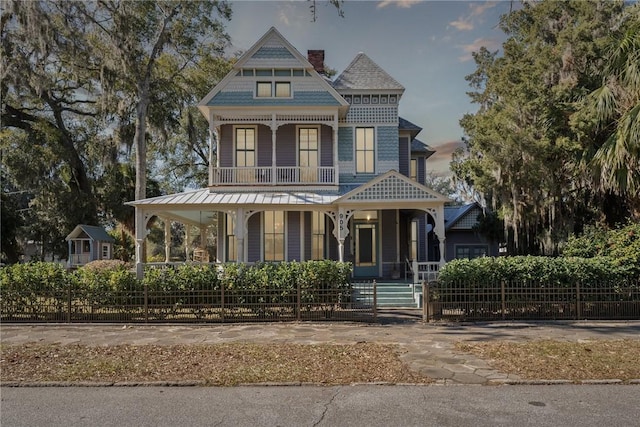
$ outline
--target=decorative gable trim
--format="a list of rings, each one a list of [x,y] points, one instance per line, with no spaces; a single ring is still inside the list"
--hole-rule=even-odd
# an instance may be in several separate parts
[[[276,57],[295,60],[300,63],[300,67],[304,68],[308,74],[312,77],[319,83],[321,88],[331,96],[335,101],[328,104],[326,100],[320,105],[338,105],[341,111],[341,116],[346,115],[349,104],[333,87],[326,79],[318,74],[314,69],[312,64],[272,26],[249,50],[242,55],[234,65],[233,69],[198,103],[198,108],[205,117],[210,121],[209,111],[211,107],[209,104],[219,93],[223,91],[237,75],[239,70],[243,68],[245,64],[255,58],[264,61]],[[254,101],[251,105],[256,105]]]
[[[360,203],[365,203],[377,201],[422,201],[426,200],[436,202],[446,202],[450,201],[447,197],[417,182],[410,179],[394,170],[388,172],[375,178],[368,183],[349,192],[335,202],[337,204],[353,202]]]

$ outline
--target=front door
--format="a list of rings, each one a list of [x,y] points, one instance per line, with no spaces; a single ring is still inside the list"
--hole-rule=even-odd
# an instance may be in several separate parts
[[[354,277],[377,277],[378,275],[377,222],[369,222],[363,223],[359,222],[355,222],[355,254]]]

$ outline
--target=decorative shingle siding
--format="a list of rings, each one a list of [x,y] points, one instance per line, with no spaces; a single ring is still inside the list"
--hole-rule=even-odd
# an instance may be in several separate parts
[[[351,105],[345,121],[348,123],[394,123],[397,127],[398,119],[397,107],[360,107]]]
[[[377,151],[378,149],[377,157],[379,161],[394,160],[397,166],[399,153],[398,140],[398,130],[397,126],[379,126],[377,129]]]
[[[472,229],[476,225],[478,221],[477,219],[479,215],[483,212],[478,208],[473,208],[463,216],[465,217],[459,219],[450,229]]]
[[[252,58],[261,59],[287,59],[294,58],[294,56],[287,48],[283,47],[271,47],[263,46],[255,52],[252,56]]]
[[[339,175],[339,182],[342,184],[348,184],[352,183],[363,184],[369,181],[374,178],[375,178],[376,174],[358,174],[354,175],[353,173],[343,173],[343,168],[341,163],[340,169],[341,173]]]
[[[288,211],[286,215],[287,226],[286,230],[287,234],[287,252],[286,256],[288,261],[301,260],[300,247],[300,212],[296,211]]]
[[[353,162],[354,138],[354,132],[352,127],[339,127],[338,132],[338,160],[342,162],[342,161],[346,161]],[[340,167],[342,168],[342,163]]]
[[[386,173],[390,170],[398,170],[398,164],[397,160],[390,160],[388,161],[378,161],[376,170],[378,174]]]
[[[226,92],[220,92],[214,96],[208,104],[210,106],[251,106],[255,107],[266,106],[340,106],[339,102],[328,92],[315,91],[311,92],[305,91],[294,91],[294,96],[292,99],[280,98],[254,98],[254,93],[250,91]]]
[[[268,76],[263,77],[249,76],[242,77],[240,76],[236,76],[229,82],[227,84],[222,92],[226,93],[233,92],[249,92],[253,93],[255,90],[256,81],[273,81],[274,77]],[[292,90],[294,92],[326,92],[326,88],[322,83],[312,76],[305,77],[292,77],[289,79],[278,77],[278,81],[290,81]]]

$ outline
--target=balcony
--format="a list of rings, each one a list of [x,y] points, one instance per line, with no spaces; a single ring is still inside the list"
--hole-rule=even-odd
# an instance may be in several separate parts
[[[336,167],[269,167],[223,167],[213,168],[210,180],[210,186],[297,186],[338,185]]]

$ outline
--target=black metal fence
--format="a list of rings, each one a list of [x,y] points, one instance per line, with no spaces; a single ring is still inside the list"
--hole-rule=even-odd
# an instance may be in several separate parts
[[[570,320],[640,319],[640,282],[619,282],[588,284],[575,283],[566,285],[550,285],[538,282],[515,282],[503,281],[496,283],[443,283],[435,281],[423,284],[423,320],[434,320],[472,321],[477,320]]]
[[[129,288],[119,288],[117,292],[107,289],[103,293],[98,289],[88,290],[74,285],[58,288],[54,292],[14,296],[7,294],[0,295],[0,317],[3,322],[41,322],[62,323],[111,322],[118,323],[199,322],[203,323],[279,321],[354,321],[375,322],[377,317],[375,302],[375,283],[360,283],[343,288],[319,289],[299,285],[291,290],[279,288],[243,289],[227,289],[223,286],[214,285],[179,291],[163,289],[162,282],[152,286],[133,281]]]

